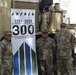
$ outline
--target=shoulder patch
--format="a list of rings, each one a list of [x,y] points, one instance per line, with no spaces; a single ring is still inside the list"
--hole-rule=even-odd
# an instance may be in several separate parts
[[[5,46],[3,43],[2,43],[0,43],[0,48],[1,46],[4,50]]]

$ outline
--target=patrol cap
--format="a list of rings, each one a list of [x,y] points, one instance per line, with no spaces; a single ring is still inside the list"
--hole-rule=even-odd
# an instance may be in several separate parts
[[[42,33],[48,33],[48,29],[42,29]]]
[[[10,31],[4,31],[4,35],[12,35],[12,32]]]
[[[65,27],[68,25],[65,23],[61,23],[60,26],[63,27],[61,26]]]

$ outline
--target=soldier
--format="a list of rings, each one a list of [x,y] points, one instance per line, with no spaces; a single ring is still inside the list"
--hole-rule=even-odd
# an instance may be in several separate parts
[[[47,29],[43,29],[42,32],[42,37],[37,40],[37,49],[38,61],[39,75],[54,75],[53,70],[53,52],[55,45],[54,40],[52,38],[48,37],[48,30]]]
[[[56,52],[57,62],[57,74],[59,75],[63,75],[62,69],[63,69],[63,64],[65,67],[64,71],[65,69],[67,71],[67,75],[74,75],[73,72],[73,63],[72,54],[72,50],[74,46],[75,37],[69,32],[68,33],[67,24],[63,23],[60,25],[60,32],[57,32],[54,37],[56,44],[57,48]]]
[[[0,43],[0,67],[1,65],[0,70],[0,75],[12,75],[12,69],[13,65],[12,62],[13,64],[13,59],[12,48],[10,40],[11,40],[11,32],[9,31],[5,31],[4,34],[4,38]]]

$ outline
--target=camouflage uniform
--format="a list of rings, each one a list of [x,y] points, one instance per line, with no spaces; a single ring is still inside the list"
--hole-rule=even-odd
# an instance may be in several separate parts
[[[13,60],[12,56],[13,58],[12,53],[11,43],[5,40],[5,39],[1,41],[0,44],[0,67],[1,65],[0,71],[0,75],[12,75],[12,70],[13,64],[12,66]]]
[[[66,70],[68,75],[74,75],[73,72],[73,65],[72,61],[73,63],[72,54],[72,50],[74,46],[75,37],[70,33],[67,31],[66,32],[62,34],[61,32],[56,33],[54,38],[57,46],[56,54],[57,60],[57,74],[59,75],[63,75],[62,69],[64,68],[62,68],[64,64],[66,68]]]
[[[38,60],[39,73],[41,73],[38,75],[54,75],[53,70],[53,52],[52,52],[54,48],[55,45],[54,40],[48,37],[47,39],[43,39],[42,37],[38,39],[37,42],[37,46]]]

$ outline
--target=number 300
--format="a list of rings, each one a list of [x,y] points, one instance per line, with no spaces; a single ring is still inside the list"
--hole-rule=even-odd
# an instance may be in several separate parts
[[[21,25],[20,27],[17,25],[15,25],[11,28],[14,29],[13,34],[14,35],[19,35],[21,33],[23,35],[27,34],[25,33],[32,34],[34,33],[34,26],[32,25],[27,26],[25,25]]]

